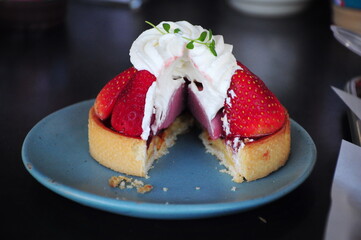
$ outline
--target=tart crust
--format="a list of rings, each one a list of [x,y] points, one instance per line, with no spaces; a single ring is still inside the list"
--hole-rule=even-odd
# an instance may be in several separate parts
[[[135,176],[146,177],[149,170],[155,160],[168,153],[168,149],[173,146],[178,135],[187,131],[193,123],[193,119],[190,115],[186,114],[179,116],[170,126],[157,136],[153,136],[150,142],[138,138],[128,137],[118,133],[105,126],[101,120],[95,115],[93,106],[89,111],[88,134],[90,155],[101,164],[115,171]],[[274,134],[246,143],[235,152],[232,147],[226,144],[225,140],[220,138],[215,140],[211,139],[205,129],[200,136],[207,151],[218,158],[223,165],[227,168],[227,172],[233,177],[233,181],[239,183],[245,181],[252,181],[266,176],[275,171],[284,165],[289,157],[291,145],[290,121],[288,115],[283,127]]]
[[[120,134],[112,130],[103,124],[103,123],[95,114],[94,108],[92,107],[89,112],[88,129],[89,150],[92,157],[101,164],[113,170],[131,175],[143,177],[147,176],[148,171],[155,160],[168,153],[168,148],[173,146],[178,135],[185,132],[193,124],[193,118],[187,115],[180,115],[168,128],[158,135],[153,137],[149,143],[146,141],[139,138],[128,137]]]
[[[286,162],[290,153],[291,144],[290,121],[288,116],[282,128],[273,134],[253,141],[247,142],[235,152],[232,147],[227,144],[224,139],[218,139],[214,140],[210,139],[207,131],[203,131],[200,136],[207,151],[218,158],[223,165],[227,168],[227,172],[233,177],[233,181],[239,183],[245,181],[252,181],[266,176],[283,166]]]

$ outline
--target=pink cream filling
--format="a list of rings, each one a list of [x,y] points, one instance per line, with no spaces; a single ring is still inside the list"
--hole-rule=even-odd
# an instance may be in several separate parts
[[[222,133],[222,123],[221,121],[222,111],[219,111],[215,117],[210,121],[208,119],[204,110],[197,97],[190,88],[186,89],[188,84],[184,83],[181,87],[174,92],[169,102],[168,110],[166,118],[162,124],[157,128],[160,130],[167,128],[176,118],[184,109],[186,104],[185,100],[186,98],[187,102],[188,108],[192,114],[203,127],[207,130],[209,135],[211,139],[216,139],[220,137]]]
[[[209,121],[204,110],[197,97],[191,89],[189,87],[188,92],[188,106],[190,110],[193,115],[204,128],[206,128],[211,139],[216,139],[220,137],[222,133],[222,128],[221,117],[222,113],[220,110],[217,114],[211,121]]]
[[[162,124],[158,127],[159,130],[167,128],[171,123],[173,123],[176,118],[184,109],[184,95],[186,94],[185,87],[186,84],[182,84],[173,94],[169,102],[168,110],[166,118]]]

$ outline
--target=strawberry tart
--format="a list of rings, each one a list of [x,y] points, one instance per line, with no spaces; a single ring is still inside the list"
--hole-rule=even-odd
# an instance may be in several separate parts
[[[133,42],[130,51],[130,60],[133,66],[124,71],[107,83],[99,93],[89,113],[89,121],[88,130],[90,155],[101,164],[116,171],[131,175],[145,177],[155,160],[166,154],[175,141],[178,135],[190,129],[193,122],[202,127],[201,139],[207,152],[216,156],[225,167],[235,182],[252,181],[266,176],[278,169],[286,163],[290,152],[290,121],[287,111],[272,92],[268,89],[262,80],[255,75],[245,66],[234,58],[231,45],[225,44],[221,35],[213,35],[211,31],[184,21],[162,22],[157,25],[146,22],[153,27],[145,31]]]

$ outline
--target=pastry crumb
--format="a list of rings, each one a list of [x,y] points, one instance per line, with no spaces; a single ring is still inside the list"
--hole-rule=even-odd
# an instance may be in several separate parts
[[[121,189],[125,189],[126,188],[125,183],[124,181],[121,181],[119,185],[120,190]]]
[[[236,191],[237,188],[234,186],[231,188],[231,191]]]
[[[142,193],[143,194],[148,192],[152,190],[153,188],[153,186],[149,184],[145,184],[147,185],[137,187],[137,191],[138,193]]]
[[[167,187],[163,187],[163,191],[166,192],[168,191],[168,188]]]
[[[195,187],[196,190],[200,190],[200,187],[196,186],[198,187]]]
[[[143,182],[139,180],[135,179],[132,183],[133,186],[136,187],[140,187],[144,185],[144,182]]]
[[[121,176],[113,176],[108,180],[109,186],[114,188],[117,187],[118,187],[123,190],[124,189],[129,189],[136,188],[138,193],[146,193],[152,190],[153,188],[153,186],[149,184],[144,185],[144,182],[140,180],[135,179],[123,176],[119,175]]]

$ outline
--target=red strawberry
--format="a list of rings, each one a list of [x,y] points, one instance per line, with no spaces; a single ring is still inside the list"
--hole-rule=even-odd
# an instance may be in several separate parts
[[[255,75],[247,68],[238,61],[238,65],[244,70],[237,70],[233,76],[231,82],[230,87],[227,94],[230,99],[227,100],[225,104],[224,114],[226,115],[229,126],[230,136],[237,137],[258,137],[274,133],[276,131],[281,128],[284,123],[286,115],[286,111],[274,94],[268,89],[262,80]]]
[[[132,67],[128,69],[119,74],[107,83],[99,93],[96,98],[94,106],[96,115],[102,120],[103,120],[109,117],[113,109],[116,100],[128,82],[137,71],[134,67]]]
[[[138,137],[143,133],[142,126],[142,122],[144,115],[145,99],[149,88],[156,79],[154,75],[149,72],[145,70],[141,70],[136,73],[127,85],[124,90],[119,96],[114,107],[111,119],[111,126],[117,131],[125,135],[134,137]]]

